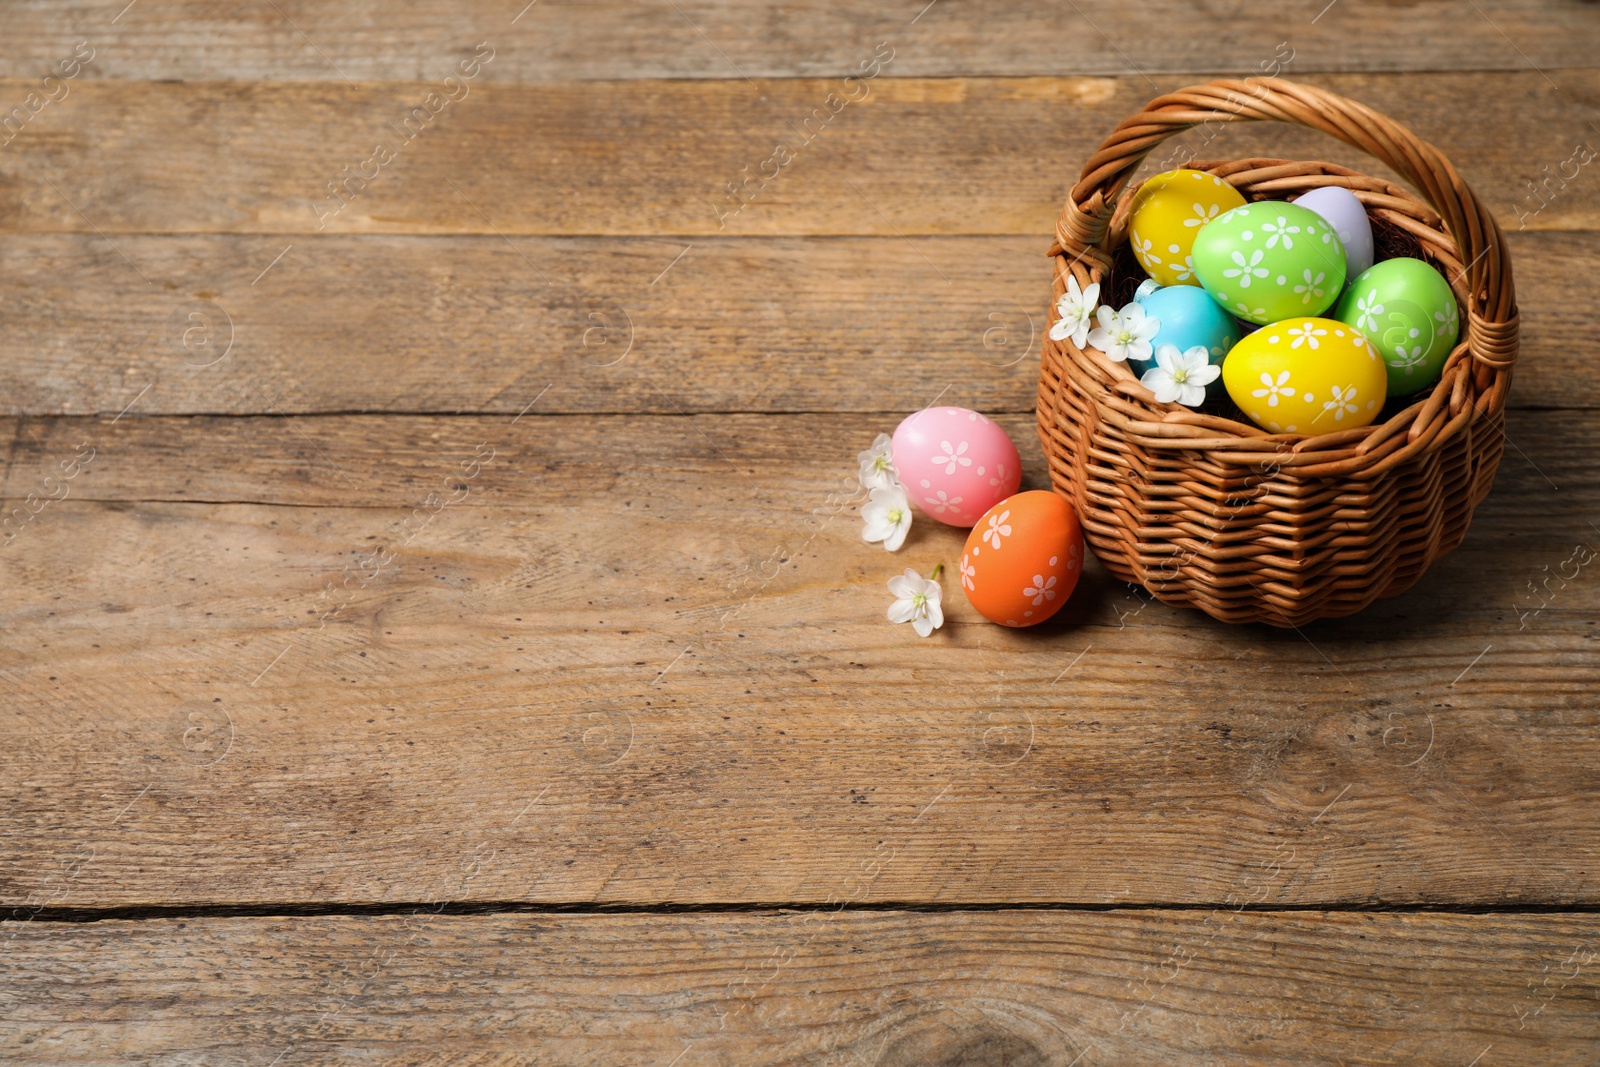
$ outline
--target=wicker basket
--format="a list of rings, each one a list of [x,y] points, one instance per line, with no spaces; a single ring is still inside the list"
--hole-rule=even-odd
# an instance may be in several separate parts
[[[1503,445],[1503,407],[1517,350],[1517,315],[1509,260],[1498,225],[1441,153],[1389,118],[1327,91],[1275,78],[1213,81],[1161,96],[1117,127],[1084,168],[1064,207],[1053,248],[1055,297],[1064,293],[1069,272],[1083,285],[1101,282],[1101,302],[1120,306],[1142,277],[1126,243],[1129,182],[1147,154],[1168,138],[1205,123],[1268,119],[1316,128],[1373,155],[1420,190],[1427,202],[1390,183],[1327,163],[1256,159],[1182,164],[1221,176],[1250,200],[1287,199],[1318,186],[1343,185],[1360,198],[1373,222],[1380,255],[1412,255],[1433,263],[1450,282],[1463,312],[1463,334],[1434,389],[1403,408],[1392,402],[1373,426],[1314,436],[1269,433],[1244,421],[1157,402],[1126,364],[1109,361],[1099,350],[1045,338],[1036,413],[1055,489],[1074,502],[1092,549],[1111,573],[1169,604],[1196,607],[1221,620],[1290,626],[1351,613],[1409,588],[1433,561],[1461,543],[1474,508],[1491,486]]]

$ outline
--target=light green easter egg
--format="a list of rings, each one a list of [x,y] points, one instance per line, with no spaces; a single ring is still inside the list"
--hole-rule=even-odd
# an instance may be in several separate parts
[[[1330,317],[1357,327],[1371,342],[1386,364],[1390,396],[1409,395],[1438,380],[1445,360],[1459,339],[1459,311],[1454,295],[1442,275],[1430,265],[1415,258],[1396,258],[1379,262],[1354,278]]]
[[[1346,279],[1345,251],[1333,227],[1315,212],[1287,202],[1263,201],[1228,210],[1200,228],[1191,251],[1194,273],[1204,289],[1229,313],[1260,326],[1294,317],[1320,316],[1335,303]]]

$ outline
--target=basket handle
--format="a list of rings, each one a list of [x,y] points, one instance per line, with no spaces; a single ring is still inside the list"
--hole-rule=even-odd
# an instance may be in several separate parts
[[[1162,95],[1119,124],[1085,166],[1066,203],[1056,231],[1060,247],[1073,261],[1096,261],[1103,270],[1111,261],[1111,220],[1119,197],[1148,153],[1167,139],[1204,123],[1265,120],[1288,122],[1316,129],[1368,153],[1409,181],[1441,216],[1466,265],[1468,340],[1474,360],[1496,370],[1510,368],[1517,354],[1518,319],[1509,260],[1499,225],[1441,152],[1392,119],[1327,90],[1275,77],[1215,80]]]

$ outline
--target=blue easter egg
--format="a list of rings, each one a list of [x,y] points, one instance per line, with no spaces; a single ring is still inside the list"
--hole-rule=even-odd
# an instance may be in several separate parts
[[[1160,329],[1152,340],[1152,354],[1163,344],[1170,344],[1183,351],[1195,346],[1208,348],[1210,362],[1218,366],[1242,335],[1239,323],[1202,289],[1188,285],[1161,288],[1147,294],[1139,301],[1147,314],[1160,320]]]

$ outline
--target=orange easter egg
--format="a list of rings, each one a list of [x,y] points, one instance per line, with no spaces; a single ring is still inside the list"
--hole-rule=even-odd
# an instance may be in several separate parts
[[[1027,627],[1050,619],[1072,593],[1082,569],[1083,545],[1080,523],[1067,499],[1048,491],[1028,491],[1008,497],[982,516],[969,534],[959,565],[962,587],[972,605],[989,620],[1008,627]]]

